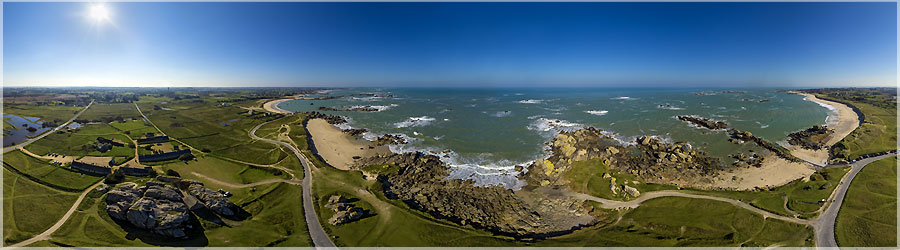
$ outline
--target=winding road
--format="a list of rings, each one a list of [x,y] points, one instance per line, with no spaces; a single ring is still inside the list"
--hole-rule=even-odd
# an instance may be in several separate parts
[[[253,139],[280,145],[289,148],[303,165],[304,173],[302,185],[304,213],[310,235],[314,246],[318,249],[336,249],[335,245],[327,235],[319,221],[311,195],[311,171],[309,166],[309,162],[301,152],[301,151],[292,145],[285,142],[273,140],[256,136],[255,133],[260,127],[271,122],[271,121],[257,125],[248,133]]]
[[[69,120],[63,124],[38,136],[25,141],[19,144],[4,148],[3,149],[3,154],[16,149],[23,148],[33,142],[43,138],[48,135],[53,133],[67,126],[76,119],[90,107],[94,103],[93,99],[88,105]]]
[[[618,201],[601,198],[581,193],[544,189],[539,191],[567,196],[578,199],[595,201],[602,203],[601,207],[608,209],[631,208],[637,208],[642,203],[648,200],[664,197],[680,197],[721,201],[746,209],[759,214],[766,218],[771,218],[801,224],[813,226],[817,248],[830,248],[837,247],[834,231],[835,222],[845,196],[851,182],[860,171],[871,162],[895,156],[898,153],[890,153],[885,155],[864,159],[851,164],[841,165],[831,165],[827,167],[851,167],[851,169],[842,179],[823,206],[824,211],[814,219],[807,220],[775,214],[755,207],[751,205],[737,200],[721,197],[685,193],[674,190],[668,190],[649,192],[643,194],[636,199],[629,201]]]
[[[89,192],[94,189],[98,186],[104,182],[102,180],[89,187],[84,191],[81,194],[67,212],[52,226],[40,234],[28,239],[18,243],[8,246],[9,247],[23,247],[42,240],[46,240],[50,239],[50,235],[60,228],[71,216],[77,209],[78,207]]]

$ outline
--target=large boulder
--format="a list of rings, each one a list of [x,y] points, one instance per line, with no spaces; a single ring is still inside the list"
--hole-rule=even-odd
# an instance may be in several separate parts
[[[200,184],[191,184],[188,188],[189,194],[195,197],[203,203],[207,207],[219,215],[228,216],[232,216],[236,214],[237,206],[226,198],[224,194],[204,187]]]
[[[107,193],[106,201],[108,214],[114,219],[126,221],[136,227],[148,230],[159,235],[175,238],[182,238],[186,236],[185,228],[190,217],[187,207],[183,202],[181,193],[175,188],[155,182],[148,182],[145,186],[139,187],[133,183],[124,183]]]

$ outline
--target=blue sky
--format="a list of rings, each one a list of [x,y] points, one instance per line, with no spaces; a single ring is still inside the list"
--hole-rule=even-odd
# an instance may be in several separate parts
[[[3,84],[9,86],[407,86],[466,87],[493,86],[656,87],[660,86],[723,87],[894,86],[897,81],[897,3],[880,3],[106,3],[110,18],[101,21],[90,17],[90,3],[3,3]]]

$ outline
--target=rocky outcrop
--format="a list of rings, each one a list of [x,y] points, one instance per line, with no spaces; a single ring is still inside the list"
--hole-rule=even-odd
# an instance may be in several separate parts
[[[810,128],[800,131],[792,133],[788,135],[788,143],[792,145],[799,146],[802,148],[807,149],[817,150],[825,148],[825,144],[830,136],[835,131],[824,126],[817,125]]]
[[[309,119],[314,119],[318,118],[324,120],[330,124],[334,125],[338,124],[342,124],[347,122],[346,118],[345,118],[341,116],[326,114],[317,112],[311,112],[309,116],[308,115]]]
[[[636,138],[633,144],[626,146],[603,131],[593,128],[586,128],[570,132],[563,132],[557,135],[550,143],[551,156],[545,159],[536,160],[520,178],[524,180],[531,186],[564,186],[569,183],[564,174],[571,168],[573,162],[600,158],[602,163],[609,168],[633,175],[645,182],[686,186],[695,186],[710,182],[716,176],[721,168],[718,159],[709,156],[704,152],[695,150],[689,143],[665,143],[655,137],[645,136]]]
[[[687,122],[696,126],[712,130],[723,130],[728,128],[728,124],[724,122],[720,121],[715,121],[710,119],[697,116],[687,116],[681,115],[675,117],[678,119]]]
[[[190,218],[187,207],[183,202],[181,193],[175,188],[155,182],[148,182],[145,186],[141,187],[134,183],[123,183],[117,186],[107,194],[106,200],[108,213],[112,218],[128,222],[136,227],[149,230],[159,235],[175,238],[186,238],[186,229],[187,223]]]
[[[378,175],[378,180],[382,182],[383,190],[388,197],[402,200],[412,208],[426,212],[436,217],[466,225],[467,224],[499,234],[520,237],[543,237],[567,233],[578,228],[596,223],[595,219],[588,214],[590,211],[583,207],[581,201],[567,198],[552,198],[540,195],[520,196],[511,190],[498,186],[476,186],[472,180],[449,179],[449,167],[436,156],[419,153],[407,153],[377,156],[361,159],[354,164],[353,169],[361,169],[367,166],[398,166],[398,170]]]
[[[343,224],[355,221],[360,219],[369,212],[365,210],[357,207],[356,207],[347,200],[347,199],[340,195],[334,195],[330,197],[328,202],[324,207],[332,209],[335,213],[328,221],[330,224],[335,225]]]
[[[736,129],[729,129],[728,133],[730,137],[729,141],[735,143],[754,142],[759,146],[764,148],[773,153],[777,156],[790,161],[795,162],[804,162],[800,159],[791,155],[789,151],[766,140],[755,136],[749,131],[744,131]]]
[[[341,131],[352,136],[356,136],[361,135],[367,132],[368,132],[368,130],[363,128],[353,128],[349,129],[345,129]]]
[[[226,198],[225,194],[203,187],[203,185],[199,183],[192,183],[187,188],[188,193],[196,198],[212,211],[223,216],[233,216],[236,214],[237,206]]]
[[[407,142],[404,138],[398,135],[390,134],[386,134],[377,138],[374,142],[376,146],[387,145],[393,145],[406,144]]]

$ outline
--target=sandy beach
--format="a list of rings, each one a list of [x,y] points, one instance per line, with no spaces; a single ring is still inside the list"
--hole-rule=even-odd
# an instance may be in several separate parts
[[[381,146],[375,147],[372,142],[357,139],[345,133],[322,119],[313,119],[308,122],[307,127],[319,155],[330,165],[336,168],[344,170],[348,170],[354,160],[353,156],[365,157],[389,153],[391,151],[385,146]]]
[[[279,99],[266,102],[263,106],[264,109],[269,112],[283,114],[291,114],[292,112],[287,111],[279,108],[278,109],[277,104],[283,102],[283,101],[294,100],[293,98],[285,98],[283,99]]]
[[[715,188],[746,190],[752,190],[758,187],[760,188],[780,186],[797,179],[804,178],[811,175],[816,171],[814,166],[808,163],[798,162],[792,162],[773,155],[765,159],[759,168],[754,167],[738,168],[723,173],[709,186]]]
[[[834,129],[834,133],[828,138],[825,144],[826,147],[831,147],[848,135],[859,126],[858,119],[858,115],[849,106],[839,103],[820,99],[811,94],[799,92],[790,92],[792,93],[806,96],[806,100],[815,102],[821,105],[831,107],[835,114],[828,114],[838,116],[831,119],[835,121],[825,125],[830,129]],[[798,146],[790,145],[785,145],[787,149],[791,151],[792,155],[820,166],[826,166],[829,154],[827,149],[817,150],[804,149]]]

